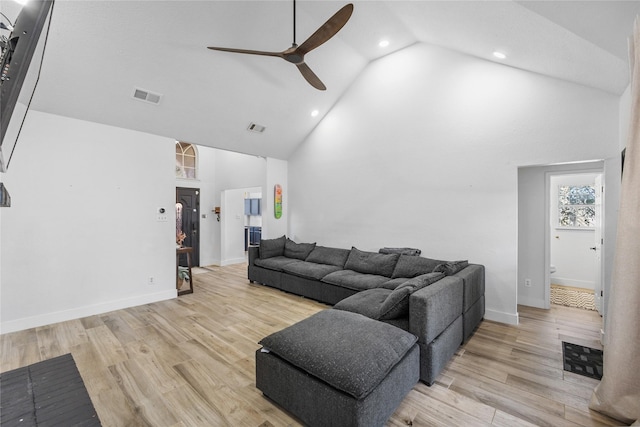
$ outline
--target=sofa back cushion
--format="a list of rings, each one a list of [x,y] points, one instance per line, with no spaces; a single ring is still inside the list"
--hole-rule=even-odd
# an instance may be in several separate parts
[[[468,266],[469,264],[467,260],[458,260],[460,261],[443,262],[435,267],[433,271],[436,272],[441,272],[448,276],[453,275],[457,273]]]
[[[391,254],[396,253],[403,255],[415,256],[419,256],[421,254],[421,250],[416,248],[407,248],[409,247],[401,248],[395,248],[385,247],[379,249],[379,253],[387,254]]]
[[[383,254],[372,252],[361,251],[354,247],[352,247],[345,265],[345,269],[347,269],[362,273],[369,274],[379,275],[387,277],[391,277],[400,256],[399,254]]]
[[[346,249],[325,247],[321,246],[315,246],[315,247],[306,259],[307,262],[311,262],[319,264],[334,265],[343,268],[349,255],[350,251]]]
[[[400,255],[400,257],[391,276],[393,279],[398,278],[413,278],[433,271],[439,265],[446,262],[423,257],[404,255]]]
[[[285,245],[286,241],[286,238],[284,235],[276,239],[261,239],[259,248],[260,258],[262,259],[285,255],[284,254]]]
[[[285,243],[284,250],[284,256],[290,258],[305,260],[315,247],[317,243],[297,243],[287,238]]]
[[[435,272],[422,275],[409,280],[392,291],[381,305],[378,320],[385,320],[395,319],[409,316],[409,298],[412,293],[429,285],[443,278],[445,274],[441,272]]]

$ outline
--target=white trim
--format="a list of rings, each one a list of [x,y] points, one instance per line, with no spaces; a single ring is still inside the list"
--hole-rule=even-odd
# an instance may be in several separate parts
[[[577,288],[581,288],[589,290],[594,291],[595,287],[594,281],[580,280],[567,278],[557,277],[554,276],[552,279],[553,284],[563,286],[568,286]]]
[[[498,322],[513,325],[519,325],[519,317],[518,313],[513,314],[491,310],[486,309],[485,312],[484,319]]]
[[[568,230],[573,231],[591,231],[591,232],[595,231],[595,226],[591,226],[587,227],[588,226],[580,227],[560,226],[553,227],[557,230],[561,230],[566,231]]]
[[[518,304],[530,307],[545,309],[549,309],[550,307],[549,303],[549,299],[543,299],[528,297],[520,296],[518,300]]]
[[[37,327],[81,318],[127,308],[175,298],[177,297],[177,290],[174,289],[148,294],[92,305],[54,312],[3,322],[0,325],[1,334],[9,333]]]
[[[551,246],[551,179],[554,174],[552,171],[545,171],[544,204],[544,219],[545,223],[544,230],[544,280],[543,297],[542,306],[537,303],[532,306],[549,310],[551,297],[550,292]],[[522,305],[530,305],[523,302]]]

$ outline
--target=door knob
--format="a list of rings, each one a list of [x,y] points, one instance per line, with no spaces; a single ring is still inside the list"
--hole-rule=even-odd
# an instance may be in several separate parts
[[[591,247],[588,249],[596,251],[597,249],[597,247]]]

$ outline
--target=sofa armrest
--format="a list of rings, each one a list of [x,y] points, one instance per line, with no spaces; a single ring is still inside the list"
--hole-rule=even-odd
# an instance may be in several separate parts
[[[484,295],[485,291],[485,270],[483,265],[475,264],[471,264],[452,276],[463,279],[464,292],[463,303],[463,312],[467,312],[480,297]]]
[[[255,265],[255,260],[259,258],[259,247],[255,246],[249,246],[248,249],[248,261],[251,266]]]
[[[463,314],[463,281],[461,277],[449,276],[411,294],[409,301],[409,332],[417,336],[420,343],[429,343],[436,338],[454,321]]]

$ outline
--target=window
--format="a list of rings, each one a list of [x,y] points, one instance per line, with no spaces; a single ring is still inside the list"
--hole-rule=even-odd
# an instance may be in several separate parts
[[[595,186],[572,186],[562,185],[558,187],[558,227],[585,228],[593,228],[595,224]]]
[[[195,147],[191,144],[182,142],[176,142],[176,177],[186,179],[196,179],[196,158],[197,156]]]

